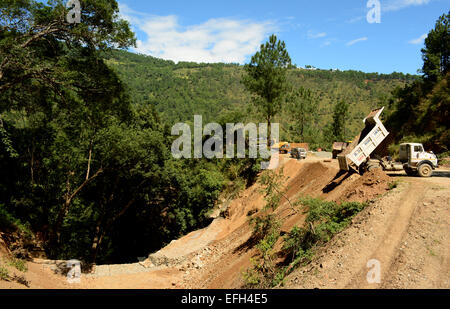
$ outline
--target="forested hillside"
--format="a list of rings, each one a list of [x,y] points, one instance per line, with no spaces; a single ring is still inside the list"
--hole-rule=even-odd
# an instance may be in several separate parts
[[[60,0],[46,5],[32,0],[0,2],[0,155],[0,230],[27,242],[28,249],[33,249],[33,239],[43,246],[49,258],[74,259],[98,263],[135,261],[137,256],[142,256],[160,248],[175,238],[209,223],[208,213],[215,205],[222,191],[238,189],[253,179],[258,171],[258,161],[253,159],[217,161],[197,160],[175,160],[169,150],[174,137],[170,136],[169,125],[162,121],[151,104],[131,104],[142,99],[128,90],[117,74],[107,66],[102,55],[110,50],[112,46],[125,48],[134,45],[134,34],[130,31],[128,23],[118,18],[118,3],[113,0],[84,1],[85,11],[80,24],[74,26],[63,21],[68,11]],[[167,84],[166,93],[172,93],[174,85]],[[18,255],[27,257],[21,250]]]
[[[241,82],[244,72],[243,67],[235,64],[202,64],[181,62],[177,64],[148,56],[135,54],[124,51],[116,51],[108,55],[107,63],[118,72],[123,81],[128,85],[134,105],[153,105],[167,123],[173,124],[179,121],[192,122],[194,114],[204,115],[204,122],[217,122],[221,123],[225,120],[248,122],[258,122],[264,120],[251,103],[251,94],[247,92]],[[349,105],[346,127],[346,138],[352,138],[361,128],[363,119],[372,108],[388,105],[392,90],[418,79],[418,76],[399,73],[383,74],[354,71],[309,70],[297,68],[291,68],[288,73],[288,79],[294,90],[300,87],[310,90],[318,105],[313,111],[316,115],[316,122],[309,127],[314,128],[314,135],[306,136],[307,142],[325,147],[330,143],[322,133],[331,122],[334,107],[339,101],[343,101]],[[281,138],[293,141],[303,141],[296,129],[297,120],[286,103],[285,107],[275,120],[282,124]]]
[[[426,148],[434,151],[444,157],[449,156],[450,144],[450,61],[450,12],[441,16],[436,23],[435,28],[430,31],[425,41],[425,46],[422,50],[422,56],[424,63],[422,68],[423,76],[415,82],[395,91],[390,106],[391,113],[388,118],[387,125],[394,133],[397,142],[408,141],[415,141],[423,143]]]

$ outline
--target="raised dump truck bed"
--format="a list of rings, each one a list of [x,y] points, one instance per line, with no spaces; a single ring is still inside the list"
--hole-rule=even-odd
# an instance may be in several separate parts
[[[375,150],[386,138],[389,134],[379,118],[384,109],[384,107],[374,110],[364,119],[365,127],[355,140],[345,149],[345,151],[338,155],[338,159],[340,168],[342,170],[348,171],[352,169],[358,172],[361,164],[367,161],[368,158]]]

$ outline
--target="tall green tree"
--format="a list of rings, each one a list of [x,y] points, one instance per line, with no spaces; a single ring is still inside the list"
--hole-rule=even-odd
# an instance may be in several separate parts
[[[422,70],[426,79],[436,82],[441,76],[444,76],[449,71],[450,63],[450,12],[442,15],[437,21],[434,29],[431,30],[425,40],[425,46],[422,50],[422,57],[424,62]]]
[[[245,65],[245,70],[247,74],[243,78],[243,82],[247,90],[255,95],[254,101],[264,115],[268,125],[268,143],[270,143],[271,137],[271,122],[274,116],[281,110],[283,100],[289,88],[287,80],[287,71],[291,64],[291,59],[286,48],[285,42],[278,40],[276,36],[272,35],[266,43],[261,45],[260,51],[253,55],[249,64]]]
[[[332,126],[331,126],[334,137],[337,141],[345,141],[346,135],[346,124],[348,116],[348,111],[349,107],[347,103],[345,101],[341,100],[339,101],[338,101],[334,108],[333,115],[333,119]]]
[[[447,152],[449,148],[450,133],[447,120],[450,113],[450,106],[449,85],[450,75],[449,66],[450,42],[449,13],[443,15],[436,21],[435,28],[430,31],[425,41],[425,47],[422,51],[423,63],[422,71],[424,75],[421,79],[395,90],[389,107],[390,113],[386,122],[388,129],[396,135],[396,142],[415,140],[424,144],[425,147],[437,152]]]
[[[301,87],[296,90],[292,92],[288,99],[288,110],[290,115],[293,122],[294,134],[298,136],[301,142],[312,142],[309,139],[313,130],[317,131],[317,128],[314,127],[318,120],[318,101],[316,96],[311,90]]]
[[[51,83],[55,86],[66,80],[68,76],[62,76],[63,72],[60,66],[65,64],[60,59],[69,52],[63,48],[70,50],[82,47],[93,52],[97,52],[111,48],[126,48],[135,44],[135,37],[129,26],[128,22],[120,18],[118,4],[115,0],[80,0],[81,8],[81,23],[69,23],[66,19],[69,10],[65,6],[65,1],[59,0],[52,0],[45,5],[39,1],[31,0],[16,1],[8,0],[0,2],[0,41],[0,93],[18,84],[23,87],[25,82],[31,79],[44,83]]]
[[[15,170],[22,188],[13,188],[10,193],[19,209],[24,206],[31,207],[36,202],[40,206],[27,210],[31,213],[41,212],[38,216],[50,226],[50,237],[55,246],[60,243],[61,229],[74,204],[79,206],[79,197],[105,170],[105,164],[96,157],[97,134],[115,121],[127,121],[131,115],[130,102],[125,88],[114,71],[107,67],[100,54],[113,47],[124,48],[133,45],[135,40],[127,22],[119,18],[118,5],[115,0],[81,0],[81,24],[71,24],[65,19],[68,12],[62,0],[51,1],[47,4],[31,0],[16,1],[1,1],[0,8],[2,16],[0,23],[0,111],[2,130],[15,137],[15,146],[19,153],[17,162],[19,170]],[[47,201],[37,201],[37,192],[47,195]]]

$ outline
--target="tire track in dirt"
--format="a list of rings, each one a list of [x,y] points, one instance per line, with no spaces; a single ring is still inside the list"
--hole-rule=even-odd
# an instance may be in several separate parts
[[[400,180],[397,188],[373,202],[354,218],[351,225],[345,230],[337,235],[327,244],[318,250],[311,264],[300,268],[287,277],[285,287],[290,288],[356,288],[360,289],[377,288],[450,288],[450,172],[436,172],[436,177],[428,178],[405,177],[401,174],[390,175]],[[381,267],[381,283],[367,283],[368,268],[366,263],[372,259],[378,259]]]
[[[381,288],[450,288],[450,282],[450,186],[442,187],[442,182],[436,181],[444,179],[435,178],[426,180],[429,184],[423,199],[419,204],[415,211],[407,232],[401,242],[401,246],[395,255],[394,260],[390,267],[387,277],[382,281]]]
[[[376,259],[380,262],[381,270],[381,279],[382,281],[389,276],[392,263],[395,257],[395,255],[401,246],[402,241],[419,204],[423,199],[425,193],[429,188],[424,186],[423,183],[419,183],[415,181],[411,181],[407,189],[403,193],[401,199],[400,197],[401,203],[397,207],[395,214],[390,219],[390,221],[385,229],[380,231],[383,235],[380,242],[376,246],[375,250],[370,253],[366,258],[361,261],[363,264],[358,273],[352,279],[346,288],[376,288],[377,284],[371,284],[367,281],[366,276],[368,271],[367,262],[372,259]]]

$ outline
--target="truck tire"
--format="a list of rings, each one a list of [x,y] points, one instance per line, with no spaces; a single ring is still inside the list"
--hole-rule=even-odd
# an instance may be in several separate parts
[[[360,165],[358,169],[359,174],[362,176],[367,172],[367,165],[364,163]]]
[[[428,164],[425,163],[425,164],[420,165],[418,169],[418,173],[420,177],[429,177],[431,176],[433,172],[432,167]]]

